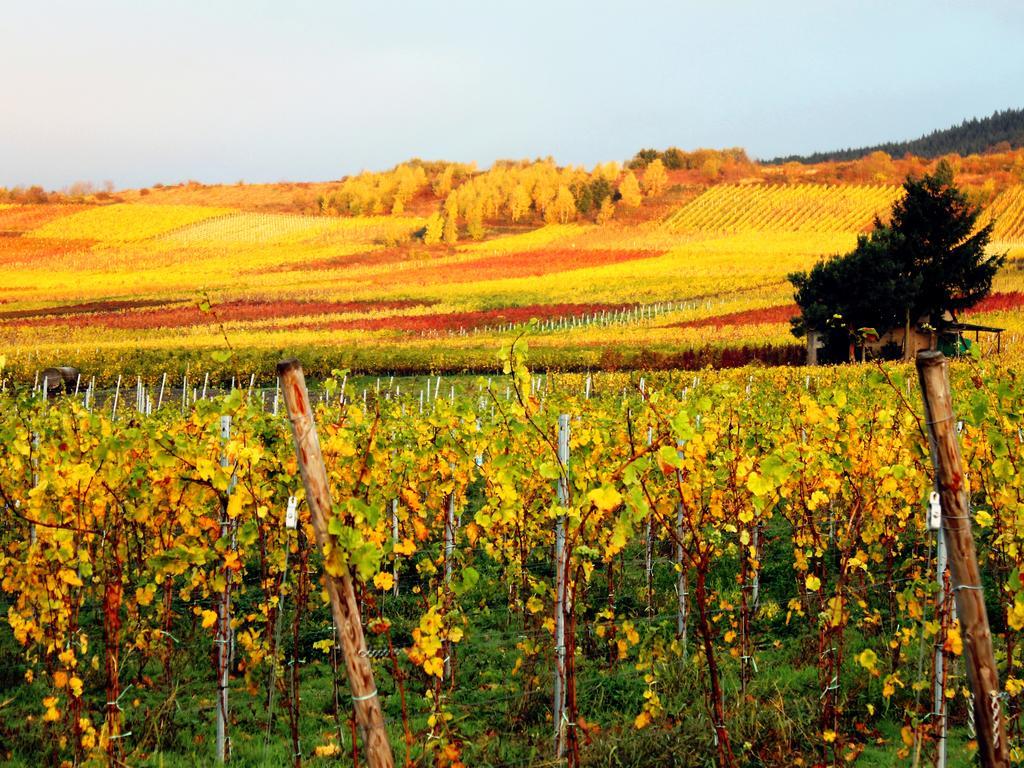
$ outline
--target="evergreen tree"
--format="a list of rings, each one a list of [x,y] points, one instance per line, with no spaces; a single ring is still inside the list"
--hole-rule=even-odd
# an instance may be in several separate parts
[[[854,339],[863,328],[887,329],[904,324],[908,333],[912,323],[922,319],[939,328],[946,311],[953,313],[974,305],[990,292],[994,276],[1005,261],[1005,255],[989,256],[985,251],[994,224],[977,229],[978,212],[954,184],[952,170],[941,162],[935,173],[918,179],[908,178],[904,184],[905,196],[894,205],[889,225],[876,219],[873,232],[860,238],[853,252],[821,261],[809,271],[789,274],[801,315],[792,319],[793,335],[802,336],[812,330],[827,335],[832,342]]]

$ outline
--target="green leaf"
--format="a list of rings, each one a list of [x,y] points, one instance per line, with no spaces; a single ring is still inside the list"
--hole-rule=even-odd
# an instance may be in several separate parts
[[[551,480],[559,479],[561,476],[561,472],[557,463],[552,461],[542,462],[539,470],[541,477]]]
[[[210,353],[211,358],[218,363],[223,364],[229,361],[233,356],[233,352],[229,350],[215,350]]]
[[[756,472],[751,472],[747,480],[747,487],[755,497],[763,497],[768,495],[774,489],[775,485],[762,475]]]
[[[461,581],[453,585],[453,589],[458,596],[462,596],[472,590],[480,580],[480,574],[476,569],[470,566],[467,566],[462,569],[462,576]]]
[[[251,520],[241,525],[238,530],[238,542],[243,546],[248,546],[252,544],[257,540],[258,534],[258,530],[255,522]]]
[[[692,439],[696,433],[691,423],[689,413],[685,410],[681,410],[672,418],[671,423],[674,437],[680,441],[686,441]]]
[[[677,449],[671,446],[663,446],[658,453],[658,459],[660,463],[677,469],[682,466],[682,460]]]
[[[792,467],[776,454],[769,454],[761,463],[760,469],[761,473],[774,480],[776,484],[780,484],[786,480],[792,473]]]
[[[867,373],[866,379],[869,385],[873,387],[877,387],[886,384],[886,378],[884,374],[877,370],[872,370]]]
[[[226,414],[235,411],[240,407],[242,400],[242,389],[236,389],[223,398],[221,411]]]

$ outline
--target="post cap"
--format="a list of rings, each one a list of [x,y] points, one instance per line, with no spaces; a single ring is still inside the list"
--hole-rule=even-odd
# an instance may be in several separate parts
[[[293,370],[301,370],[302,368],[300,361],[296,358],[288,358],[281,361],[277,364],[277,372],[278,376],[282,376],[287,373]]]
[[[945,356],[941,351],[935,350],[922,350],[916,353],[916,363],[918,368],[940,366],[944,364],[946,360]]]

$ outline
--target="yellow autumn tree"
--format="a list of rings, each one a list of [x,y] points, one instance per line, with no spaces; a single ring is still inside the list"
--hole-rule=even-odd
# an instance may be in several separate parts
[[[656,158],[647,167],[644,173],[644,191],[648,197],[658,195],[663,191],[668,179],[664,164],[660,158]]]
[[[603,198],[596,219],[596,223],[600,225],[608,222],[614,217],[614,208],[615,208],[610,196]]]
[[[628,207],[639,207],[642,201],[642,196],[639,183],[632,171],[627,171],[625,175],[619,184],[619,191],[622,203]]]
[[[518,183],[513,189],[510,196],[508,205],[511,221],[515,223],[521,220],[528,213],[532,201],[528,190],[522,183]]]
[[[433,192],[439,198],[446,198],[453,188],[453,178],[455,169],[453,165],[447,165],[441,173],[436,179],[433,185]]]
[[[548,206],[545,211],[545,221],[548,223],[558,223],[565,224],[574,219],[577,212],[575,199],[567,186],[561,185],[558,189],[554,199]]]
[[[423,240],[426,245],[434,245],[442,241],[444,229],[444,220],[439,212],[435,212],[428,218],[423,236]]]
[[[442,240],[449,245],[456,243],[458,239],[458,203],[455,192],[450,192],[446,199],[444,206],[444,222]]]
[[[483,237],[484,231],[483,218],[484,220],[483,204],[480,198],[476,198],[468,206],[466,212],[466,221],[467,231],[472,239],[479,239]]]

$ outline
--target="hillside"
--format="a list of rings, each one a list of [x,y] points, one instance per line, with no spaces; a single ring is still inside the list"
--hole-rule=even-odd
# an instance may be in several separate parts
[[[407,166],[386,174],[367,174],[320,188],[319,215],[266,212],[267,189],[257,187],[248,206],[244,184],[224,193],[204,187],[124,195],[125,203],[0,205],[0,351],[26,375],[57,361],[76,363],[107,378],[126,371],[155,375],[161,365],[211,371],[262,370],[284,350],[302,352],[322,370],[343,366],[365,371],[482,370],[493,369],[496,351],[537,319],[531,342],[538,365],[572,369],[662,366],[730,365],[757,359],[772,363],[797,362],[803,355],[787,328],[794,307],[786,275],[827,255],[847,251],[902,192],[896,183],[844,183],[749,177],[730,183],[700,184],[683,169],[660,181],[640,170],[636,200],[627,200],[629,174],[613,163],[587,171],[543,162],[490,169]],[[1024,186],[991,187],[986,216],[996,217],[994,248],[1010,252],[1010,262],[977,318],[1013,329],[1021,325],[1015,311],[1024,303]],[[211,353],[230,345],[237,354],[230,366],[212,360]]]
[[[930,159],[953,153],[961,155],[981,154],[990,151],[1002,151],[1024,147],[1024,109],[1009,109],[995,112],[990,117],[966,119],[959,125],[939,130],[909,141],[890,142],[873,146],[775,158],[769,162],[777,164],[787,162],[816,163],[855,160],[880,151],[894,157],[901,157],[907,154]]]

